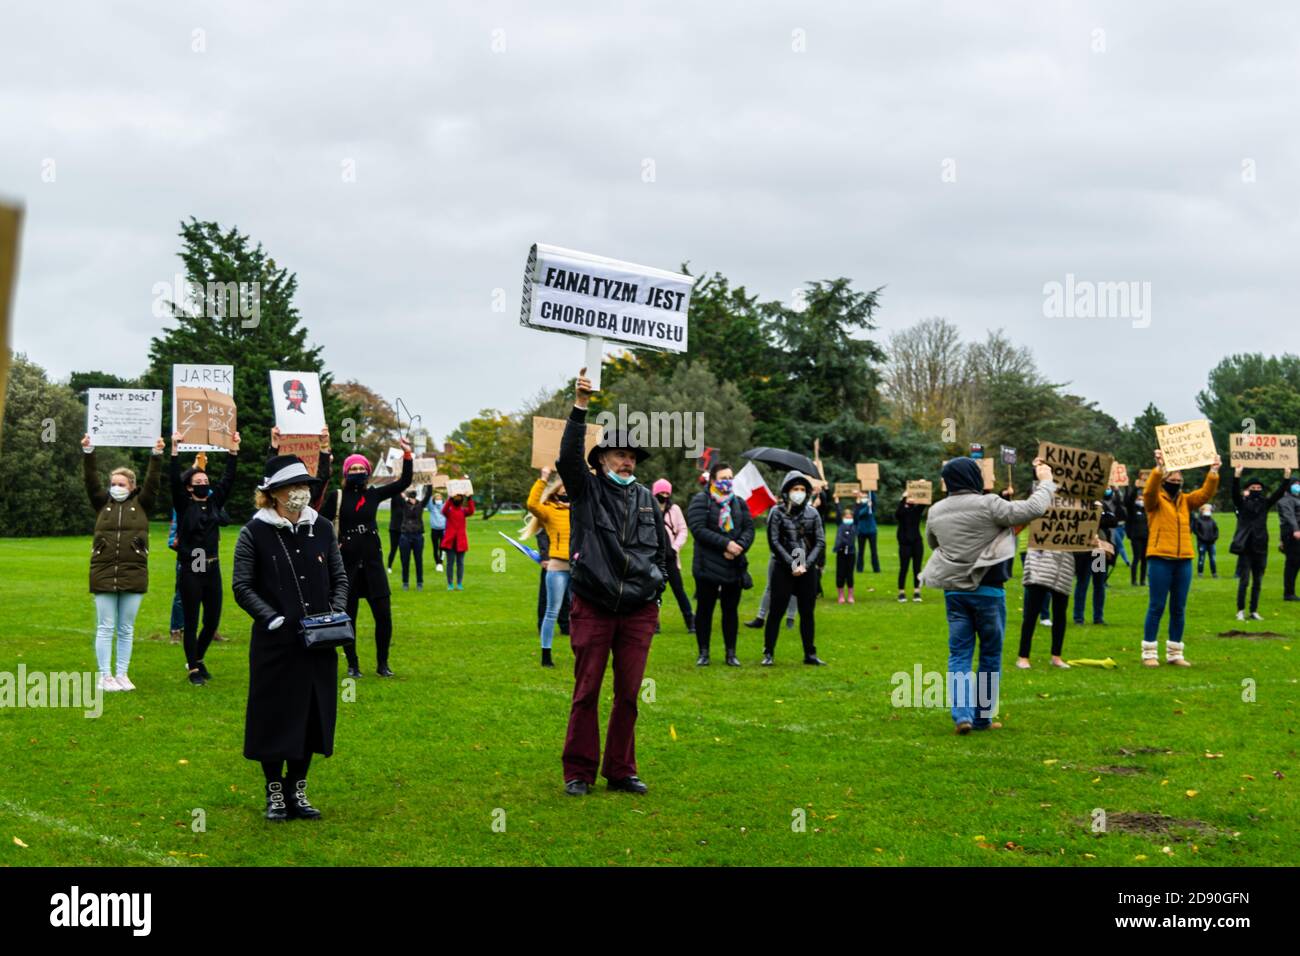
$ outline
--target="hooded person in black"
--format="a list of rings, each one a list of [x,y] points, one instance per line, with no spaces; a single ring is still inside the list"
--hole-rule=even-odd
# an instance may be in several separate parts
[[[1235,466],[1232,479],[1231,494],[1237,517],[1237,526],[1229,547],[1230,553],[1238,555],[1237,620],[1244,620],[1246,616],[1246,597],[1248,578],[1251,584],[1250,605],[1250,617],[1255,620],[1263,620],[1258,611],[1263,575],[1267,564],[1268,534],[1267,526],[1268,514],[1284,495],[1290,482],[1290,469],[1285,469],[1282,483],[1272,495],[1265,497],[1263,481],[1255,477],[1241,483],[1242,466]]]
[[[787,473],[781,487],[781,503],[769,511],[767,527],[768,544],[773,560],[770,612],[765,622],[764,667],[773,665],[775,647],[780,628],[780,609],[787,606],[792,595],[797,600],[805,665],[825,665],[816,653],[814,614],[817,588],[815,568],[825,553],[825,532],[820,513],[809,502],[813,482],[806,475],[794,470]]]
[[[908,564],[912,565],[911,577],[914,591],[913,602],[921,602],[919,578],[924,550],[924,541],[920,528],[927,506],[911,502],[904,493],[897,506],[894,515],[897,526],[896,533],[899,555],[898,602],[906,602],[906,585],[908,577]],[[978,489],[982,490],[982,472]]]
[[[1133,556],[1130,565],[1131,585],[1146,586],[1147,562],[1146,550],[1149,536],[1148,521],[1143,498],[1139,488],[1140,481],[1134,481],[1127,490],[1124,503],[1126,519],[1126,534],[1133,547]]]

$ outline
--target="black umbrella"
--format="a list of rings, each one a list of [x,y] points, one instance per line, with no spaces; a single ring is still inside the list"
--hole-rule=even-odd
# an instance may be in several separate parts
[[[820,478],[816,464],[806,456],[789,450],[759,446],[743,452],[741,457],[780,468],[797,470],[812,478]]]

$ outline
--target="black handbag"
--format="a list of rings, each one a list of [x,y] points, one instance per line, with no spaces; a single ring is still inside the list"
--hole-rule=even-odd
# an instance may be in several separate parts
[[[350,616],[345,612],[337,612],[315,615],[309,615],[287,547],[277,532],[276,538],[285,554],[290,572],[298,592],[304,614],[299,623],[299,632],[304,645],[308,650],[336,648],[356,643]]]

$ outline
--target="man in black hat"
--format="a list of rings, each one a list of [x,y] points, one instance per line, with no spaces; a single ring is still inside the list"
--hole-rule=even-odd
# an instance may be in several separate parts
[[[634,444],[626,433],[611,428],[584,459],[587,406],[593,389],[582,368],[577,379],[575,401],[561,441],[558,469],[570,498],[570,539],[571,583],[570,638],[575,657],[575,685],[562,760],[566,794],[585,796],[594,784],[600,761],[598,700],[607,662],[613,654],[614,700],[608,726],[602,772],[609,789],[643,794],[647,788],[637,775],[634,737],[638,696],[658,615],[657,601],[667,583],[668,540],[661,511],[648,488],[635,480],[635,469],[650,453]]]
[[[1238,556],[1237,620],[1246,620],[1246,597],[1248,581],[1251,589],[1249,617],[1254,620],[1264,620],[1258,612],[1263,576],[1267,565],[1268,549],[1267,521],[1269,513],[1288,490],[1291,469],[1285,469],[1282,483],[1271,496],[1266,496],[1262,480],[1253,477],[1242,483],[1241,478],[1243,466],[1236,466],[1233,473],[1231,495],[1237,518],[1237,526],[1229,548],[1230,552]]]

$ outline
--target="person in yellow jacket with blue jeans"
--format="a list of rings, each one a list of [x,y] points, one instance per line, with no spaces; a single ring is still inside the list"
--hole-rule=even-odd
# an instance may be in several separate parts
[[[542,667],[553,667],[552,648],[555,625],[569,587],[570,577],[569,549],[570,531],[570,508],[564,484],[557,476],[554,482],[549,481],[553,470],[548,467],[541,469],[541,475],[532,487],[526,505],[528,511],[544,528],[549,539],[549,553],[546,569],[546,610],[540,630]]]
[[[1204,504],[1212,500],[1218,488],[1220,459],[1216,454],[1202,487],[1190,493],[1183,493],[1183,476],[1181,471],[1165,472],[1162,451],[1155,450],[1156,466],[1149,475],[1143,494],[1149,532],[1147,550],[1149,599],[1142,644],[1142,663],[1150,668],[1158,666],[1158,632],[1167,602],[1170,618],[1165,658],[1170,665],[1186,667],[1191,665],[1184,657],[1183,635],[1186,603],[1192,578],[1192,558],[1197,553],[1192,538],[1191,515]]]

